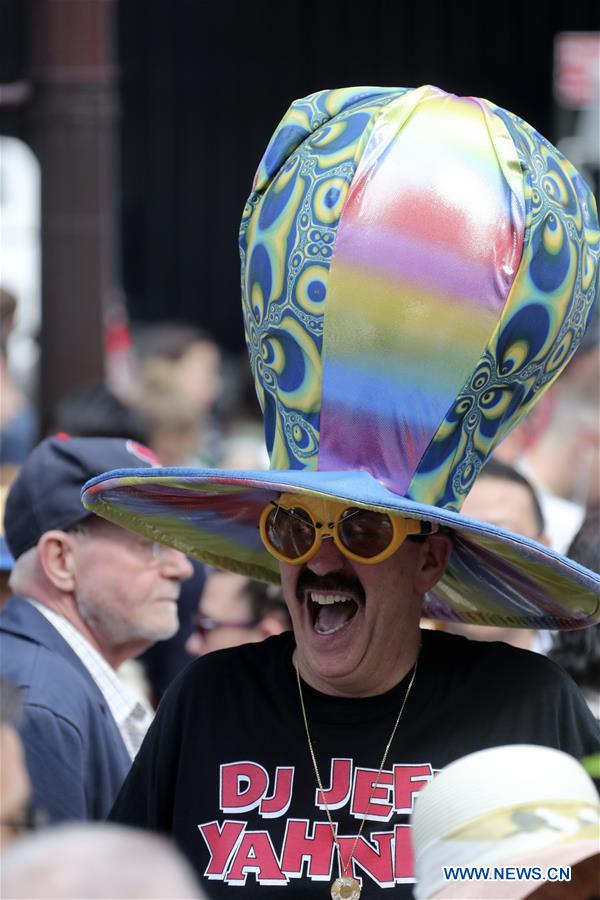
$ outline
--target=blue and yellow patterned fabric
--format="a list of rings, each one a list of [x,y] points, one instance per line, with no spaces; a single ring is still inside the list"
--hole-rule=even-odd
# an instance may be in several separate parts
[[[318,92],[292,104],[276,131],[259,166],[240,226],[242,302],[250,363],[263,413],[271,472],[170,471],[102,477],[89,485],[83,499],[91,510],[221,566],[276,580],[277,568],[260,543],[255,527],[263,505],[282,490],[321,494],[445,523],[455,532],[455,547],[447,574],[426,602],[426,614],[439,618],[528,627],[579,627],[600,618],[599,578],[533,543],[458,515],[461,505],[487,457],[562,371],[582,339],[597,289],[600,236],[593,198],[583,179],[558,151],[524,121],[483,99],[458,97],[427,85],[418,89],[362,87]]]

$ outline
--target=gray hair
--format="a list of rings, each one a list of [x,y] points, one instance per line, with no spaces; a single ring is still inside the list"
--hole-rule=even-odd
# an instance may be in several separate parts
[[[79,823],[52,827],[14,843],[3,853],[0,877],[0,895],[7,900],[109,900],[136,898],[140,900],[198,900],[205,897],[190,865],[166,838],[148,832],[107,823]]]
[[[37,545],[22,553],[15,561],[9,579],[9,587],[14,594],[22,596],[26,595],[30,592],[32,584],[37,577],[39,570]]]

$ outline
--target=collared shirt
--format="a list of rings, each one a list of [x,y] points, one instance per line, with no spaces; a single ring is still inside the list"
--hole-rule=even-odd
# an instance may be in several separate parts
[[[27,598],[30,603],[42,614],[59,633],[81,660],[102,693],[132,759],[137,753],[147,730],[153,719],[154,713],[149,703],[142,697],[133,692],[117,673],[81,633],[63,616],[35,600]]]

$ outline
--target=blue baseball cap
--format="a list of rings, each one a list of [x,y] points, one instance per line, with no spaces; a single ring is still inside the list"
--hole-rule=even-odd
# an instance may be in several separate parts
[[[123,438],[85,437],[73,437],[64,433],[59,433],[39,443],[26,459],[10,488],[6,501],[4,517],[4,532],[8,547],[15,560],[29,549],[35,546],[43,534],[52,529],[65,530],[90,516],[90,512],[83,507],[80,497],[81,488],[86,481],[108,469],[121,469],[135,467],[155,467],[161,463],[150,449],[134,441]]]

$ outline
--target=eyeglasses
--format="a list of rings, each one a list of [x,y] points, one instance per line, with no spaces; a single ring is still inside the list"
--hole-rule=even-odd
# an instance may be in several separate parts
[[[332,538],[336,546],[345,556],[360,563],[375,564],[388,558],[399,548],[407,536],[432,534],[438,526],[430,523],[374,511],[324,499],[287,494],[282,494],[277,502],[272,501],[263,509],[259,524],[260,535],[267,550],[279,560],[299,565],[311,559],[317,552],[324,537]]]
[[[207,632],[210,632],[223,627],[229,627],[247,629],[251,629],[257,626],[261,620],[255,619],[249,621],[226,621],[218,620],[206,615],[200,614],[194,617],[194,625],[196,630],[201,636],[205,636]]]
[[[130,535],[126,543],[139,557],[144,559],[147,563],[152,563],[161,559],[169,552],[170,548],[157,542],[153,542],[147,539],[137,535]]]

